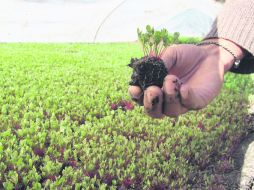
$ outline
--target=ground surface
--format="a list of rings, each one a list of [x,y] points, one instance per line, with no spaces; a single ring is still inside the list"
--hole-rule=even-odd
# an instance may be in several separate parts
[[[220,3],[217,3],[213,0],[148,0],[70,0],[72,1],[63,0],[0,0],[0,42],[93,42],[108,42],[133,41],[137,39],[136,31],[137,27],[143,28],[148,24],[155,26],[156,28],[165,27],[172,33],[176,31],[186,36],[202,36],[208,32],[211,24],[215,16],[222,6]]]
[[[216,172],[224,176],[233,171],[230,155],[239,143],[247,134],[253,125],[248,114],[249,97],[253,92],[252,77],[230,74],[226,76],[223,90],[219,96],[205,109],[195,112],[191,112],[177,119],[167,118],[163,120],[154,120],[145,115],[142,108],[131,104],[127,91],[131,73],[131,69],[127,65],[132,57],[142,57],[141,48],[136,44],[131,43],[119,44],[21,44],[0,44],[0,175],[0,188],[10,189],[30,186],[36,189],[47,188],[56,189],[57,187],[64,188],[80,187],[108,189],[167,189],[166,187],[173,189],[206,189],[223,185],[228,188],[224,181],[216,179]],[[246,157],[247,169],[251,169],[249,161],[251,155]]]

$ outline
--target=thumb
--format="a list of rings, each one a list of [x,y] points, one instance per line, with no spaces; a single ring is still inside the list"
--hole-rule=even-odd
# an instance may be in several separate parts
[[[171,68],[175,66],[177,61],[177,51],[176,46],[171,46],[173,47],[168,47],[164,49],[160,56],[161,58],[164,62],[168,72],[169,74],[169,72],[171,69]]]

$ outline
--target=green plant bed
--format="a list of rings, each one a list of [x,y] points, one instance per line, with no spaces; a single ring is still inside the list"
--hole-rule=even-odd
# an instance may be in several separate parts
[[[201,41],[202,39],[203,38],[195,37],[190,37],[180,36],[179,39],[179,43],[184,44],[195,44]]]
[[[247,115],[248,95],[252,93],[253,85],[249,76],[227,75],[222,93],[205,109],[195,112],[191,112],[177,119],[167,118],[160,120],[151,119],[143,113],[143,108],[131,103],[127,91],[131,70],[126,66],[132,56],[141,57],[142,53],[138,44],[134,43],[124,44],[0,44],[0,188],[11,189],[17,188],[38,189],[44,188],[49,189],[131,189],[190,189],[195,186],[205,189],[218,183],[213,181],[212,168],[225,172],[230,168],[230,154],[245,135],[249,126]]]

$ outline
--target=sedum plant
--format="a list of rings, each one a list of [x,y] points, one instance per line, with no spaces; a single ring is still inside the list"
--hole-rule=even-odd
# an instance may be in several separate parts
[[[157,31],[148,24],[146,27],[146,31],[144,34],[138,27],[137,31],[138,37],[143,49],[144,57],[140,58],[132,58],[128,66],[133,69],[133,73],[132,73],[130,85],[140,86],[143,91],[150,86],[154,85],[162,88],[163,81],[166,76],[168,72],[161,57],[162,57],[163,53],[168,46],[173,43],[178,43],[179,33],[175,33],[171,37],[166,29],[162,29]]]
[[[219,183],[218,177],[213,177],[211,167],[220,172],[228,172],[231,168],[231,162],[227,160],[249,129],[253,126],[253,117],[247,117],[248,94],[253,94],[253,85],[250,76],[236,76],[229,73],[225,78],[225,85],[217,99],[205,109],[195,113],[191,112],[177,119],[166,118],[160,121],[144,116],[142,108],[134,106],[123,99],[129,99],[126,90],[126,81],[129,77],[123,64],[128,61],[132,54],[139,55],[140,51],[137,44],[30,44],[0,44],[0,170],[0,189],[98,189],[115,190],[123,189],[127,190],[178,189],[209,189],[209,183]],[[177,34],[168,36],[170,42],[177,41]],[[163,50],[159,47],[156,51],[158,58]],[[213,162],[220,160],[217,165]],[[212,188],[217,185],[211,184]]]

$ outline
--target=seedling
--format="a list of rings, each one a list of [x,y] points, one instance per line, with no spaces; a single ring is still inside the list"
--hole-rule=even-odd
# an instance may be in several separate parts
[[[137,29],[138,38],[143,48],[144,57],[140,58],[132,58],[130,62],[129,67],[133,68],[133,73],[131,79],[130,85],[140,86],[143,91],[150,86],[156,85],[154,86],[162,87],[164,78],[165,78],[168,72],[163,61],[161,57],[166,48],[171,44],[178,41],[179,33],[174,33],[174,36],[169,36],[168,32],[165,28],[159,31],[155,31],[153,27],[146,25],[146,33],[144,33],[139,29]]]
[[[112,110],[116,110],[120,108],[121,109],[124,111],[130,110],[130,111],[134,109],[134,105],[130,102],[129,101],[121,100],[121,101],[116,102],[118,103],[111,103],[110,105],[110,109]]]

